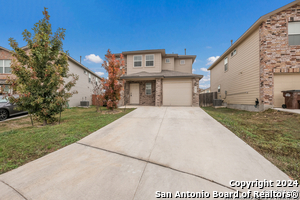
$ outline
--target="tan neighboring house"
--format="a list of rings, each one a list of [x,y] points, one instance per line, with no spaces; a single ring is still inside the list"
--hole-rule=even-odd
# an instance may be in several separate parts
[[[210,93],[211,92],[210,87],[205,89],[204,89],[200,92],[201,94],[206,93]]]
[[[207,69],[211,71],[211,92],[218,92],[218,98],[223,100],[228,107],[253,111],[261,111],[269,108],[280,107],[284,104],[283,90],[300,90],[300,75],[299,71],[300,65],[300,0],[297,0],[261,17],[228,49],[225,52],[222,56]],[[257,98],[260,105],[256,108],[254,106]]]
[[[164,106],[199,106],[199,94],[198,90],[199,86],[199,80],[204,76],[193,74],[192,71],[192,65],[195,60],[196,56],[190,55],[166,54],[164,49],[160,49],[156,50],[126,51],[121,53],[124,55],[125,63],[125,69],[126,73],[120,78],[126,81],[122,95],[122,99],[119,105],[131,105]],[[117,56],[121,54],[114,54]]]
[[[69,102],[69,106],[71,107],[80,106],[80,101],[89,101],[90,106],[92,103],[92,90],[93,88],[92,81],[97,81],[99,85],[100,83],[100,77],[89,69],[74,59],[72,57],[68,56],[69,69],[69,73],[73,73],[79,75],[79,78],[72,90],[77,90],[79,94],[75,94],[70,98]],[[9,86],[6,82],[7,77],[13,77],[12,73],[11,75],[10,65],[12,57],[10,50],[4,48],[0,46],[0,95],[9,92],[9,93],[13,93]],[[26,50],[26,47],[23,47],[24,50]]]

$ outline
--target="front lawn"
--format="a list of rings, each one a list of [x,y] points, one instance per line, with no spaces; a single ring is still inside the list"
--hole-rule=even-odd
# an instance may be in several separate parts
[[[210,115],[229,129],[248,144],[288,175],[294,179],[300,181],[300,115],[284,112],[280,112],[273,110],[268,110],[260,113],[237,110],[225,108],[215,109],[211,107],[204,107],[203,109]]]
[[[119,118],[132,111],[134,109],[126,109],[126,112],[122,112],[117,114],[103,114],[95,112],[95,107],[89,108],[74,108],[68,109],[62,113],[62,121],[60,125],[39,126],[42,124],[37,122],[33,128],[31,125],[30,118],[26,117],[5,122],[0,122],[0,174],[6,172],[45,155],[79,140],[93,132],[103,127]]]

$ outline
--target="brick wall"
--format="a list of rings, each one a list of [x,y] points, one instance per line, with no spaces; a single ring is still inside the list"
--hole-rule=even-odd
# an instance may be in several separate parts
[[[162,104],[162,79],[160,78],[161,79],[156,79],[156,91],[155,102],[155,106],[161,106]]]
[[[12,58],[12,57],[11,53],[4,50],[0,50],[0,60],[7,59],[7,60],[11,60]],[[0,74],[0,79],[7,79],[7,77],[15,77],[15,76],[8,74]]]
[[[156,90],[156,81],[128,81],[125,83],[124,96],[124,103],[127,105],[131,104],[130,103],[130,84],[133,83],[139,83],[139,105],[155,106]],[[145,91],[146,83],[150,83],[148,82],[152,83],[152,94],[150,95],[146,95]]]
[[[266,105],[273,105],[274,101],[273,102],[274,73],[299,73],[300,65],[300,46],[289,46],[288,39],[288,21],[300,21],[300,5],[296,5],[274,15],[270,16],[268,20],[262,23],[259,28],[260,40],[260,96],[261,101]]]

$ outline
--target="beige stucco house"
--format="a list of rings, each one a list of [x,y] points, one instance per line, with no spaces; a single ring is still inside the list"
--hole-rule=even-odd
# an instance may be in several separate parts
[[[129,104],[137,105],[160,106],[199,106],[199,94],[198,90],[199,84],[199,80],[204,76],[193,74],[192,71],[192,65],[195,60],[196,56],[190,55],[166,54],[164,49],[159,49],[155,50],[127,51],[122,52],[125,60],[125,74],[120,78],[125,80],[124,91],[122,94],[122,99],[119,105],[131,105]],[[114,55],[118,56],[121,54],[116,54]]]
[[[69,73],[73,73],[78,75],[80,77],[79,78],[72,90],[76,90],[78,93],[73,95],[70,99],[69,102],[69,106],[72,107],[78,106],[80,105],[80,101],[84,100],[85,101],[89,101],[90,106],[92,103],[92,90],[93,88],[92,81],[96,81],[100,84],[100,77],[92,71],[73,58],[69,56],[68,55]],[[7,77],[14,77],[11,73],[10,66],[10,64],[12,57],[11,51],[7,49],[0,46],[0,95],[7,92],[12,93],[13,93],[9,86],[6,82]],[[26,50],[26,47],[23,47],[24,50]]]
[[[300,0],[297,0],[261,17],[233,44],[209,68],[211,75],[211,92],[218,92],[218,98],[223,100],[227,107],[255,111],[260,111],[274,107],[281,107],[284,103],[283,90],[300,90],[300,75],[299,71],[300,67]],[[257,98],[259,102],[259,107],[254,107]]]

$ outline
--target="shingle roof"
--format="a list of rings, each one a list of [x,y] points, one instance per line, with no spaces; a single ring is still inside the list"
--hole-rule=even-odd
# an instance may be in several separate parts
[[[195,77],[196,78],[200,78],[200,79],[204,76],[202,75],[193,74],[189,73],[185,73],[176,71],[167,70],[163,70],[159,73],[155,73],[147,72],[144,71],[128,75],[124,75],[120,78],[123,79],[141,78],[186,78],[191,78]]]

